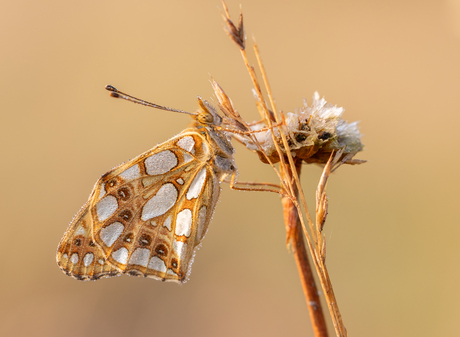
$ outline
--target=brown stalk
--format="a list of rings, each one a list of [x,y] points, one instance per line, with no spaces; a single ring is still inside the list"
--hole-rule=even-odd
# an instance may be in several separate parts
[[[298,212],[296,207],[289,198],[283,197],[282,200],[284,219],[287,233],[291,233],[289,242],[296,262],[303,290],[305,295],[315,337],[328,337],[327,328],[316,284],[307,254],[303,237],[301,223]],[[302,161],[297,159],[295,163],[296,172],[300,177]],[[290,165],[286,165],[284,172],[289,178],[293,179],[292,173]],[[298,197],[299,193],[295,187],[295,197]]]

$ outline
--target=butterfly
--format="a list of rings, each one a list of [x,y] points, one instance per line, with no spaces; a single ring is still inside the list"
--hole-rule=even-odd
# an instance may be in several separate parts
[[[228,177],[236,178],[237,170],[233,157],[234,149],[225,128],[244,129],[234,118],[227,118],[231,113],[222,105],[225,116],[220,116],[212,106],[199,98],[199,112],[191,113],[195,119],[194,125],[165,142],[102,175],[95,185],[88,200],[71,222],[58,247],[56,258],[58,265],[64,273],[78,280],[92,280],[124,274],[154,278],[159,280],[183,283],[188,279],[196,250],[205,236],[219,197],[221,182]],[[169,111],[186,112],[156,105],[123,93],[111,86],[106,86],[113,96]]]

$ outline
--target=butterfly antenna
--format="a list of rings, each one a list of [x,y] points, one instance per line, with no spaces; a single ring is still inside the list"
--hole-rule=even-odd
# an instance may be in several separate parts
[[[176,109],[171,108],[159,105],[143,100],[122,92],[110,85],[106,85],[105,89],[111,92],[110,95],[115,98],[121,98],[138,104],[168,111],[170,111],[182,113],[196,116],[199,113],[194,113]]]

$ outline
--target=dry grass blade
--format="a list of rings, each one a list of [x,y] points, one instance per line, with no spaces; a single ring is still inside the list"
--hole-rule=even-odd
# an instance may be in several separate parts
[[[239,113],[236,111],[230,98],[226,95],[224,91],[218,83],[212,78],[211,79],[211,83],[216,96],[217,97],[220,109],[222,110],[227,117],[232,118],[232,116],[236,116],[240,117]]]
[[[319,238],[318,243],[321,247],[321,233],[324,227],[327,215],[328,205],[328,198],[326,194],[327,181],[329,176],[331,172],[332,162],[333,162],[334,154],[332,154],[324,168],[317,187],[316,194],[316,228],[317,234]]]
[[[211,83],[218,101],[219,108],[225,115],[229,119],[230,123],[234,123],[236,128],[246,131],[252,131],[246,124],[236,109],[235,109],[231,100],[226,94],[220,85],[211,77]]]

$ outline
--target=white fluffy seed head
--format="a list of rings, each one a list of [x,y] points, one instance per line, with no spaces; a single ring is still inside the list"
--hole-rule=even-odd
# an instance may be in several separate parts
[[[362,150],[361,136],[356,122],[348,123],[342,119],[344,109],[328,103],[315,92],[311,105],[309,106],[305,99],[303,107],[292,112],[288,112],[285,116],[285,125],[281,126],[283,132],[286,136],[292,155],[303,159],[308,162],[312,162],[325,163],[332,151],[344,149],[344,155],[351,153],[355,153]],[[280,127],[276,127],[275,129],[254,133],[264,152],[276,162],[279,160],[273,138],[273,134],[279,146],[284,152],[284,146],[282,142],[280,131]],[[259,153],[257,146],[247,137],[242,137],[235,134],[235,137],[243,141],[248,148]],[[267,127],[264,123],[259,123],[250,127],[254,130],[259,130]]]

